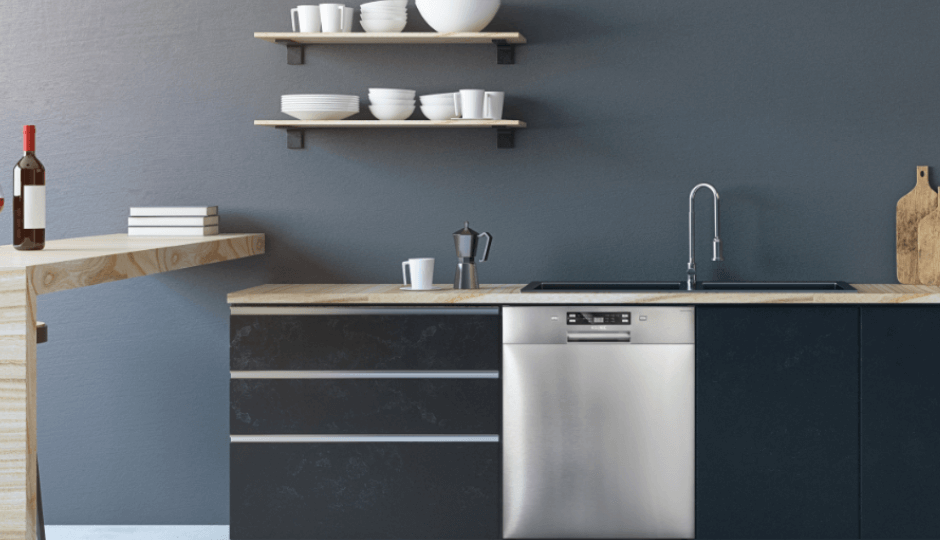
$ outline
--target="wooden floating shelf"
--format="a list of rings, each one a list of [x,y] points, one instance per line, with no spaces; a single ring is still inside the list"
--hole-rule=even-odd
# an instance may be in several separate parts
[[[497,48],[497,63],[502,64],[514,64],[514,46],[528,43],[526,38],[519,32],[482,32],[450,33],[421,32],[381,33],[351,32],[345,33],[259,32],[255,32],[253,37],[270,42],[286,45],[288,49],[288,63],[292,65],[304,64],[303,46],[322,44],[340,45],[351,44],[426,44],[430,45],[453,44],[495,44]]]
[[[254,125],[286,129],[288,136],[288,148],[293,149],[304,149],[304,129],[339,129],[396,128],[400,129],[417,128],[493,128],[497,129],[497,148],[514,148],[515,130],[527,128],[526,123],[518,120],[447,120],[443,121],[421,120],[406,120],[398,121],[376,120],[343,120],[321,121],[287,120],[256,120]]]

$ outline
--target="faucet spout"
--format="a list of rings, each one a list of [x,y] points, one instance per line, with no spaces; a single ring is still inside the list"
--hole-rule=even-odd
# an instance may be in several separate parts
[[[723,261],[723,257],[722,246],[720,238],[720,213],[719,194],[712,184],[702,183],[695,186],[692,190],[689,197],[689,258],[687,274],[687,291],[694,291],[696,283],[696,270],[694,248],[694,202],[697,191],[702,188],[706,188],[711,191],[714,201],[714,218],[713,261]]]

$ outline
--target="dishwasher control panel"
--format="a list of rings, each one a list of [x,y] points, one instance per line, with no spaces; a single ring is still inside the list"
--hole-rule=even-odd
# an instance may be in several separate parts
[[[596,325],[600,324],[605,325],[631,325],[631,312],[619,312],[615,313],[607,312],[567,312],[567,325]]]

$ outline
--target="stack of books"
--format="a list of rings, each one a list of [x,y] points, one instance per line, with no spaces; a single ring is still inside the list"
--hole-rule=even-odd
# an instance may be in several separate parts
[[[219,231],[218,207],[214,206],[206,207],[130,207],[130,216],[128,220],[128,236],[204,236],[217,235]]]

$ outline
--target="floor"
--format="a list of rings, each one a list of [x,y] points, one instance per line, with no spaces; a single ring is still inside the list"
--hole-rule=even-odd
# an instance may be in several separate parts
[[[229,526],[64,526],[46,526],[46,540],[229,540]]]

